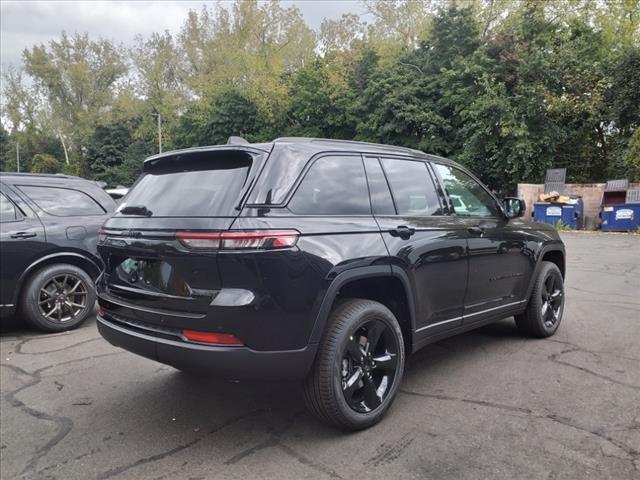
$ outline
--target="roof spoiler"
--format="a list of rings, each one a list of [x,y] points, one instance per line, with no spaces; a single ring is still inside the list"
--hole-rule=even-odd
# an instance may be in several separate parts
[[[230,136],[227,141],[227,144],[232,145],[247,145],[251,143],[242,137],[238,136]]]

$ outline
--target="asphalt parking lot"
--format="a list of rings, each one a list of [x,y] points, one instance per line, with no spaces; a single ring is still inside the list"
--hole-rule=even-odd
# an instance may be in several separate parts
[[[4,326],[1,336],[0,478],[87,479],[166,479],[437,478],[545,479],[550,478],[640,479],[640,236],[576,234],[563,234],[568,252],[567,304],[561,330],[550,340],[521,339],[511,319],[432,345],[410,358],[401,391],[384,422],[364,432],[345,434],[324,426],[306,414],[297,384],[231,383],[191,377],[164,366],[114,348],[98,337],[94,321],[66,334],[43,335],[23,329],[18,322]]]

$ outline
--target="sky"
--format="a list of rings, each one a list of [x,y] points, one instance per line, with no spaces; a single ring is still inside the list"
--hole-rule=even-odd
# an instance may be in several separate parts
[[[62,30],[72,33],[89,33],[92,38],[104,37],[122,43],[126,46],[132,44],[136,35],[148,36],[151,32],[161,32],[168,29],[172,34],[177,34],[190,8],[199,10],[203,4],[213,7],[216,2],[206,1],[23,1],[0,0],[0,59],[3,71],[11,65],[18,66],[23,49],[57,38]],[[285,0],[281,2],[285,7],[295,5],[300,9],[308,25],[317,30],[323,18],[336,19],[344,13],[364,14],[362,5],[355,0]]]

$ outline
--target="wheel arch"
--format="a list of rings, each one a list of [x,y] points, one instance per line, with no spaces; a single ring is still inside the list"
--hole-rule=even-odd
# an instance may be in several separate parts
[[[541,268],[544,261],[549,261],[557,265],[561,272],[563,279],[566,277],[566,253],[562,243],[561,242],[545,245],[540,249],[534,270],[531,276],[525,299],[530,299],[532,291]]]
[[[69,264],[77,266],[85,271],[95,280],[101,274],[101,268],[96,260],[86,254],[70,251],[61,251],[44,256],[36,260],[30,264],[17,281],[14,296],[14,304],[18,305],[25,286],[30,278],[43,267],[55,264]]]
[[[549,261],[555,264],[559,269],[564,280],[566,274],[566,261],[565,252],[560,249],[549,249],[544,252],[541,257],[540,263],[544,261]]]
[[[339,274],[330,285],[325,295],[316,318],[309,343],[315,344],[319,343],[326,327],[329,316],[335,303],[342,298],[362,298],[380,302],[392,311],[398,320],[403,334],[407,353],[412,351],[413,333],[415,329],[415,303],[409,280],[405,272],[398,267],[385,265],[357,268]]]

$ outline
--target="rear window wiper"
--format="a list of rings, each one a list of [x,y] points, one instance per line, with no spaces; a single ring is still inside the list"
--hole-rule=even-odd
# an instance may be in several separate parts
[[[120,213],[126,215],[139,215],[148,217],[152,217],[152,212],[146,206],[138,205],[130,205],[126,206],[120,210]]]

